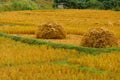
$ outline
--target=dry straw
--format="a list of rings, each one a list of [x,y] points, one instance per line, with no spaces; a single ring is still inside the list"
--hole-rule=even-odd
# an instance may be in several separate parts
[[[89,29],[87,33],[85,34],[84,35],[81,41],[81,45],[85,47],[101,48],[104,48],[116,46],[118,45],[118,41],[113,32],[112,32],[105,28],[101,27],[102,28],[93,28]]]
[[[62,26],[56,23],[45,23],[40,25],[39,24],[38,29],[36,33],[36,37],[38,38],[49,39],[62,39],[66,38],[66,34]]]

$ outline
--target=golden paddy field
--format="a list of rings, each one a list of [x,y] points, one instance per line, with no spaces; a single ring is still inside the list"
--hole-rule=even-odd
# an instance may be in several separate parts
[[[89,28],[98,27],[104,27],[108,28],[108,29],[113,31],[118,38],[120,38],[120,12],[111,11],[97,10],[40,10],[38,11],[26,11],[6,12],[0,13],[0,31],[12,34],[18,34],[22,36],[30,37],[35,37],[35,35],[34,35],[38,27],[37,26],[43,23],[50,22],[56,22],[62,25],[65,29],[67,33],[71,35],[70,37],[68,34],[67,40],[49,40],[51,41],[64,43],[74,44],[74,42],[76,42],[75,45],[79,45],[80,43],[81,37]],[[26,35],[27,33],[27,36]]]
[[[55,49],[51,47],[46,46],[46,45],[42,46],[30,45],[23,43],[14,41],[10,39],[6,38],[0,37],[0,80],[120,80],[120,52],[104,53],[99,54],[95,55],[89,54],[82,52],[78,52],[74,50],[59,49]],[[44,39],[50,41],[57,43],[62,43],[66,44],[79,45],[82,36],[89,28],[96,27],[105,27],[113,31],[118,39],[120,39],[120,12],[100,10],[79,10],[75,9],[77,10],[48,10],[28,11],[24,11],[4,12],[0,13],[0,32],[8,33],[8,34],[21,36],[23,37],[36,38],[35,35],[36,29],[37,31],[37,26],[43,23],[50,22],[56,22],[62,25],[65,29],[67,33],[67,38],[62,40]]]

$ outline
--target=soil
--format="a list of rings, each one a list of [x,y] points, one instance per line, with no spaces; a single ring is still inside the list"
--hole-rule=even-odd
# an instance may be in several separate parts
[[[39,39],[42,40],[51,41],[52,42],[66,44],[70,44],[74,45],[79,46],[81,41],[82,35],[80,35],[68,34],[66,38],[64,39]],[[20,36],[30,38],[36,38],[36,36],[35,35],[21,34],[17,34],[19,37]],[[120,38],[119,40],[119,47],[120,45]],[[16,34],[15,34],[11,34],[13,35],[17,35]]]

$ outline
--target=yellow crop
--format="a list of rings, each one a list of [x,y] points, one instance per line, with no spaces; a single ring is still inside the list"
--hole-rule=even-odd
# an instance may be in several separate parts
[[[34,33],[36,29],[36,25],[37,26],[40,24],[48,22],[57,22],[62,25],[66,29],[67,33],[74,34],[84,34],[87,30],[88,28],[95,27],[106,27],[111,30],[119,37],[120,37],[120,12],[111,11],[107,10],[108,11],[102,10],[79,10],[75,9],[77,10],[46,10],[30,11],[22,11],[10,12],[6,12],[0,13],[0,24],[2,28],[3,26],[2,30],[0,27],[0,31],[2,31],[4,32],[3,28],[6,26],[8,26],[15,25],[24,28],[22,29],[16,29],[16,30],[13,28],[6,30],[6,32],[14,33],[14,32],[18,31],[18,33]],[[31,30],[26,29],[25,27],[28,27]],[[24,27],[22,26],[26,26]],[[11,31],[12,29],[13,31]]]
[[[118,53],[111,53],[98,55],[94,56],[90,55],[84,55],[87,53],[79,53],[73,50],[55,49],[52,48],[47,46],[37,46],[25,44],[18,42],[13,41],[9,39],[0,37],[0,79],[3,80],[119,80],[120,78],[119,76],[120,72],[120,68],[119,70],[120,64],[119,66],[120,57],[119,59],[120,54]],[[97,73],[97,70],[94,72],[89,71],[85,70],[79,69],[79,66],[82,66],[90,68],[94,68],[100,70],[103,69],[105,72],[100,73],[99,71]]]
[[[96,55],[94,55],[78,52],[74,50],[56,49],[52,48],[48,46],[39,46],[24,44],[20,42],[16,42],[10,39],[0,37],[0,80],[120,80],[120,60],[119,55],[120,57],[120,52],[108,53],[104,53]],[[24,11],[4,12],[0,13],[0,32],[3,32],[11,34],[20,35],[25,34],[24,37],[35,37],[35,33],[38,27],[37,26],[43,23],[50,22],[56,22],[62,25],[65,29],[68,34],[67,36],[68,38],[63,40],[64,45],[65,44],[70,44],[79,45],[81,38],[82,37],[78,35],[83,35],[88,29],[88,28],[97,27],[105,27],[111,30],[115,33],[118,38],[120,38],[120,12],[118,12],[107,10],[81,10],[75,9],[77,10],[68,9],[70,10],[44,10]],[[62,43],[62,40],[49,40],[52,41]],[[31,34],[33,35],[28,35]]]
[[[73,58],[69,59],[70,62],[76,64],[83,65],[94,68],[98,68],[104,70],[115,72],[119,72],[120,74],[120,67],[119,69],[120,66],[119,61],[120,63],[120,58],[117,56],[120,56],[120,55],[119,51],[118,53],[112,53],[97,55],[98,56],[90,55],[85,55],[79,58],[75,58],[71,59]]]

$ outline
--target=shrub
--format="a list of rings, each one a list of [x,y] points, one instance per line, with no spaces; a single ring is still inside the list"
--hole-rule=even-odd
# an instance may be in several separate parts
[[[65,8],[72,8],[85,9],[90,9],[88,8],[97,9],[112,9],[116,8],[114,9],[119,10],[120,4],[120,0],[54,0],[54,6],[57,7],[60,3],[64,3]]]
[[[38,29],[36,33],[36,37],[38,38],[51,39],[62,39],[66,37],[66,34],[64,30],[61,25],[60,25],[56,23],[47,23],[43,24],[39,26],[38,25]]]
[[[117,7],[113,8],[114,11],[120,11],[120,6],[115,6]]]
[[[9,11],[7,10],[11,11],[12,10],[12,6],[11,3],[5,3],[7,4],[3,4],[1,7],[1,11]]]
[[[0,10],[3,11],[7,11],[20,10],[33,10],[38,9],[38,5],[34,2],[30,0],[17,0],[19,1],[15,0],[10,0],[12,1],[2,2],[0,5]]]
[[[91,28],[93,29],[89,29],[89,30],[83,37],[81,41],[81,45],[87,47],[102,48],[110,47],[117,46],[118,45],[118,41],[113,33],[113,32],[110,31],[105,28]]]
[[[104,6],[100,1],[96,0],[89,0],[88,3],[89,7],[88,5],[88,8],[97,9],[104,9]]]
[[[18,1],[14,0],[12,4],[13,10],[31,10],[38,9],[38,7],[36,3],[30,0],[22,0]]]

